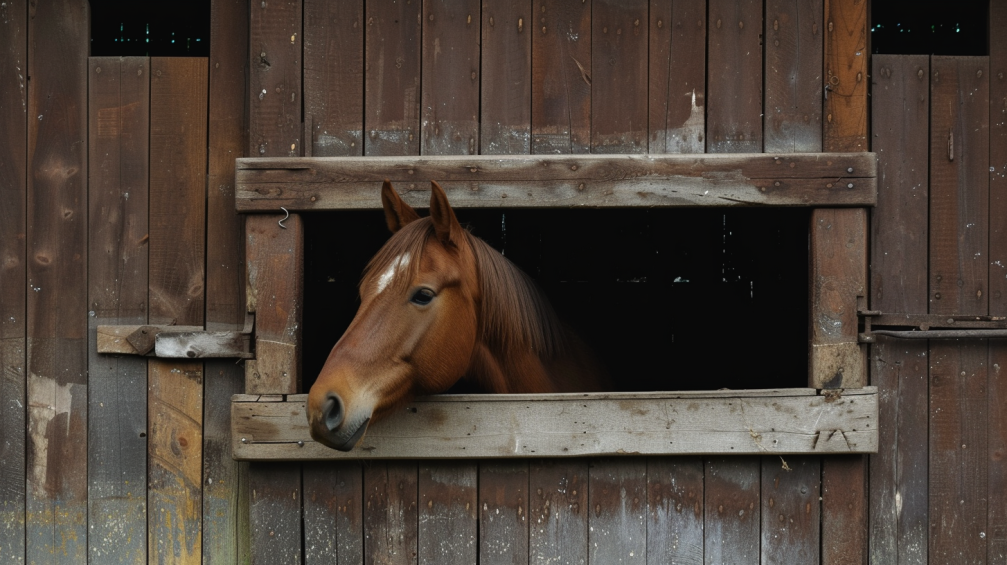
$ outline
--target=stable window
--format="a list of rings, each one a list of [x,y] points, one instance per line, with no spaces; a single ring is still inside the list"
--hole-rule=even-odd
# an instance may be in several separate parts
[[[866,286],[866,207],[874,204],[876,167],[873,153],[839,154],[505,156],[239,159],[237,166],[237,206],[247,217],[249,310],[255,312],[255,359],[247,362],[246,394],[234,398],[232,418],[235,458],[252,460],[554,456],[600,454],[869,452],[877,450],[877,391],[864,385],[866,363],[858,338],[857,303]],[[599,284],[629,298],[599,315],[603,324],[626,324],[625,311],[666,295],[669,303],[637,314],[638,327],[621,331],[606,364],[626,390],[612,393],[547,395],[443,395],[418,399],[400,414],[373,425],[357,448],[344,454],[313,443],[307,431],[301,374],[311,379],[357,305],[353,301],[361,266],[386,236],[380,214],[353,211],[380,209],[379,186],[387,176],[413,207],[426,208],[428,180],[439,180],[461,219],[531,273],[569,319],[576,310],[562,300],[578,300],[578,284],[591,294]],[[788,257],[812,273],[799,295],[808,307],[787,307],[780,297],[793,292],[793,275],[766,286]],[[663,346],[684,371],[659,375],[637,355],[616,366],[633,343],[645,350]],[[586,240],[606,231],[636,244],[631,252],[570,246],[570,238]],[[337,247],[341,240],[352,242],[336,262],[311,257],[305,282],[305,232],[311,236],[308,246]],[[708,296],[706,302],[676,288],[698,288],[712,276],[703,261],[719,266],[721,282],[706,287],[731,296]],[[724,255],[747,245],[760,247],[761,259],[710,258],[705,245]],[[611,254],[602,275],[583,268],[592,251]],[[681,361],[704,340],[714,345],[701,350],[706,363]],[[646,263],[645,253],[680,254],[672,260]],[[341,301],[319,301],[327,286],[336,289]],[[690,239],[687,232],[700,226],[715,233]],[[798,381],[772,377],[773,372],[808,375]],[[661,320],[676,305],[685,312],[673,319]],[[522,248],[520,239],[549,241]],[[558,259],[567,248],[574,257],[566,264]],[[585,336],[596,348],[601,336]],[[578,236],[576,225],[590,222]]]

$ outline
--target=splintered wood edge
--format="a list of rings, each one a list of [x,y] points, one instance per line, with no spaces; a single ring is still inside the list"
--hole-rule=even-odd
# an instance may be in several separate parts
[[[415,400],[398,413],[372,426],[355,449],[347,453],[337,452],[311,440],[303,407],[307,395],[274,396],[236,395],[232,398],[232,434],[234,459],[256,461],[362,459],[440,459],[682,454],[697,455],[727,454],[874,453],[878,448],[878,402],[876,386],[821,394],[813,389],[545,395],[456,395],[427,397]]]

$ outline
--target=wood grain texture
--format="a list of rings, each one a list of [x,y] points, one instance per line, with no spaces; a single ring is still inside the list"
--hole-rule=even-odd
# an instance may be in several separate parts
[[[364,557],[365,563],[417,564],[417,517],[418,513],[417,466],[415,462],[404,461],[400,462],[374,462],[364,466]]]
[[[517,2],[484,2],[482,13],[481,46],[480,133],[479,154],[526,154],[531,152],[531,134],[532,84],[531,74],[533,25],[532,0],[524,0]]]
[[[529,542],[529,564],[534,565],[558,564],[565,565],[586,565],[588,561],[589,535],[588,524],[588,501],[589,461],[584,459],[574,459],[566,461],[532,460],[529,464],[530,523]]]
[[[418,564],[431,565],[470,564],[478,561],[478,498],[478,465],[472,461],[448,461],[438,462],[420,461],[419,465],[417,489],[418,493],[417,530]]]
[[[989,107],[990,135],[990,203],[989,314],[1002,316],[1007,315],[1007,37],[995,30],[1007,29],[1007,5],[1002,2],[990,2],[990,103]],[[988,395],[988,509],[987,527],[988,543],[987,564],[1007,565],[1007,461],[1007,363],[1007,345],[1001,340],[991,340],[989,344]]]
[[[825,0],[825,80],[828,87],[828,96],[824,103],[824,133],[823,146],[825,151],[865,151],[869,150],[868,137],[868,78],[869,60],[868,2],[864,0]]]
[[[250,5],[249,58],[249,154],[261,156],[301,156],[302,115],[301,83],[302,63],[302,0],[275,0],[268,2]]]
[[[867,379],[865,357],[858,341],[857,297],[867,294],[867,214],[865,209],[815,209],[811,215],[811,282],[809,379],[811,388],[851,388],[864,386]]]
[[[441,0],[423,0],[422,59],[421,82],[421,140],[420,149],[422,154],[447,154],[464,155],[477,154],[479,145],[479,108],[480,64],[479,49],[480,27],[480,3],[476,0],[453,1]]]
[[[611,154],[648,152],[648,124],[648,0],[619,1],[615,0],[599,0],[592,3],[591,98],[591,152]]]
[[[983,257],[989,257],[989,72],[988,59],[979,57],[935,57],[931,60],[930,183],[930,312],[938,314],[962,314],[985,315],[988,309],[988,284],[989,262]]]
[[[763,18],[762,3],[751,0],[709,0],[707,102],[707,151],[711,153],[730,153],[761,152],[763,147],[763,126],[761,117],[763,106],[762,88],[763,84],[763,50],[760,44]]]
[[[529,561],[529,462],[525,460],[509,461],[483,461],[479,463],[478,501],[479,509],[479,562],[488,565],[527,565]]]
[[[202,325],[205,318],[205,242],[207,111],[207,60],[194,58],[151,58],[150,112],[151,154],[150,171],[149,320],[161,324]],[[148,557],[175,563],[200,563],[202,553],[202,466],[203,364],[151,361],[148,366]]]
[[[1007,39],[999,30],[1007,29],[1007,7],[1003,3],[991,2],[990,7],[989,107],[990,170],[989,174],[990,192],[990,242],[989,305],[991,313],[995,310],[1002,314],[1007,311]]]
[[[815,453],[876,452],[877,399],[875,390],[869,387],[820,397],[811,389],[786,389],[775,391],[711,391],[676,393],[628,393],[549,395],[448,395],[423,398],[409,404],[410,409],[373,424],[358,446],[350,452],[338,452],[311,441],[304,411],[305,395],[290,395],[285,402],[259,402],[256,395],[237,398],[231,406],[235,457],[253,460],[309,460],[357,458],[499,458],[536,456],[567,457],[590,455]],[[590,416],[600,412],[609,415],[604,422]]]
[[[293,466],[288,463],[254,463],[249,469],[251,544],[251,565],[277,564],[300,565],[302,561],[302,525],[301,521],[302,499],[301,470],[300,465]]]
[[[589,562],[594,563],[632,563],[644,564],[648,562],[647,545],[648,527],[647,512],[647,469],[646,460],[595,459],[591,462],[589,474],[588,520],[589,530]]]
[[[767,0],[765,22],[765,75],[764,148],[768,152],[817,151],[822,150],[822,106],[823,82],[822,78],[823,34],[822,0]]]
[[[960,340],[948,342],[932,342],[930,347],[929,498],[930,509],[929,540],[929,559],[934,562],[984,563],[986,559],[989,534],[987,527],[988,503],[988,432],[987,428],[988,384],[988,349],[986,340]]]
[[[823,565],[838,564],[860,564],[866,562],[868,549],[867,520],[868,516],[866,490],[867,479],[866,458],[858,455],[849,456],[833,456],[823,459],[822,472],[821,561]]]
[[[284,221],[284,227],[278,225],[283,216],[264,215],[246,219],[246,254],[248,283],[247,296],[249,311],[256,311],[256,361],[253,369],[246,372],[246,392],[256,394],[292,394],[300,391],[300,340],[303,298],[303,220],[296,214]]]
[[[361,463],[356,462],[328,462],[303,465],[304,564],[309,565],[324,563],[335,563],[339,565],[362,565],[364,557],[363,518],[363,476]]]
[[[760,528],[761,524],[760,459],[755,457],[735,458],[714,457],[706,460],[705,469],[705,563],[710,564],[728,563],[743,564],[747,563],[758,564],[760,560]]]
[[[88,465],[89,556],[95,561],[111,563],[146,563],[147,375],[146,359],[99,355],[97,324],[143,324],[147,323],[149,110],[150,104],[150,66],[147,57],[96,57],[89,60],[89,167],[88,202],[89,206],[88,299],[89,314]]]
[[[589,153],[591,141],[591,100],[592,80],[589,72],[592,67],[591,36],[591,6],[583,2],[579,4],[557,0],[537,0],[533,5],[534,16],[529,23],[532,27],[532,153],[539,154],[557,153],[564,154]]]
[[[891,312],[922,313],[927,311],[927,239],[928,190],[929,80],[929,57],[876,55],[873,62],[873,148],[879,157],[879,201],[871,216],[871,309]],[[870,456],[869,469],[870,563],[921,563],[926,561],[929,517],[928,493],[928,344],[882,338],[870,347],[870,380],[879,390],[879,453]]]
[[[871,309],[920,315],[927,312],[927,260],[929,187],[928,176],[930,91],[929,86],[929,57],[878,55],[874,57],[873,78],[873,148],[878,158],[879,178],[878,203],[871,215]]]
[[[800,563],[814,565],[820,562],[820,501],[821,463],[818,457],[801,456],[784,458],[767,456],[761,459],[761,497],[762,507],[761,548],[763,565]]]
[[[27,151],[28,133],[26,76],[28,52],[28,9],[26,0],[8,2],[4,17],[0,22],[0,200],[5,203],[0,209],[0,560],[16,565],[25,563],[25,521],[26,403],[26,255]]]
[[[422,0],[392,3],[376,0],[369,0],[366,5],[365,60],[365,97],[368,102],[364,107],[365,154],[369,156],[418,154],[420,146],[420,106],[421,32]]]
[[[317,0],[305,0],[304,5],[304,113],[311,117],[312,130],[304,140],[304,144],[312,144],[310,155],[316,156],[359,155],[363,154],[364,81],[364,0],[332,2]]]
[[[713,155],[695,156],[673,155],[565,157],[521,156],[466,157],[370,158],[357,161],[339,158],[268,161],[241,160],[238,166],[238,211],[273,211],[282,206],[291,211],[314,210],[379,209],[378,185],[389,176],[411,205],[426,206],[428,185],[415,179],[439,179],[454,207],[558,207],[777,206],[866,206],[875,203],[874,161],[869,154],[854,157],[814,154],[782,154],[774,156],[760,155]]]
[[[211,37],[209,68],[209,98],[206,254],[206,328],[211,331],[241,329],[245,319],[244,281],[243,218],[234,213],[234,160],[244,155],[247,145],[246,108],[248,101],[246,91],[250,3],[239,0],[214,0],[211,4]],[[216,394],[210,381],[206,392],[208,400]]]
[[[703,153],[705,149],[706,47],[706,0],[652,0],[649,12],[650,25],[649,36],[649,136],[648,153]]]
[[[27,400],[25,533],[26,563],[81,563],[87,559],[87,261],[87,61],[90,15],[88,3],[78,0],[54,0],[32,4],[28,26],[28,55],[25,78],[32,77],[27,93],[28,120],[26,261],[28,288],[26,306],[27,334]]]
[[[648,499],[647,552],[648,562],[696,565],[704,563],[704,515],[705,511],[704,482],[704,461],[698,457],[653,457],[647,461]]]

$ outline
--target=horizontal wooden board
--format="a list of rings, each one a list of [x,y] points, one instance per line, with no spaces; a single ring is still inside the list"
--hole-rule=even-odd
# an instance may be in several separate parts
[[[277,212],[282,206],[290,211],[361,209],[380,209],[380,185],[386,178],[392,181],[409,204],[426,207],[430,179],[442,183],[454,207],[559,207],[756,206],[873,206],[876,200],[876,160],[873,153],[806,153],[802,154],[641,155],[429,156],[415,157],[245,158],[236,160],[236,207],[241,212]]]
[[[417,399],[396,414],[373,425],[355,449],[344,454],[311,441],[304,409],[306,395],[273,396],[237,395],[232,399],[232,432],[234,458],[240,460],[312,460],[343,459],[560,457],[597,455],[710,454],[862,453],[877,452],[877,388],[866,388],[821,396],[813,389],[631,393],[596,393],[541,395],[442,395]]]

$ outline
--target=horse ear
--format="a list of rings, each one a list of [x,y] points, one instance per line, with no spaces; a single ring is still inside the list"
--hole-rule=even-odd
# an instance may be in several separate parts
[[[442,243],[451,243],[456,245],[461,241],[463,230],[453,210],[449,204],[445,192],[436,181],[431,181],[431,190],[430,213],[437,236]]]
[[[420,219],[418,213],[410,206],[402,200],[392,186],[389,180],[385,180],[382,187],[381,196],[385,217],[389,230],[393,233],[398,231],[407,224],[415,220]]]

